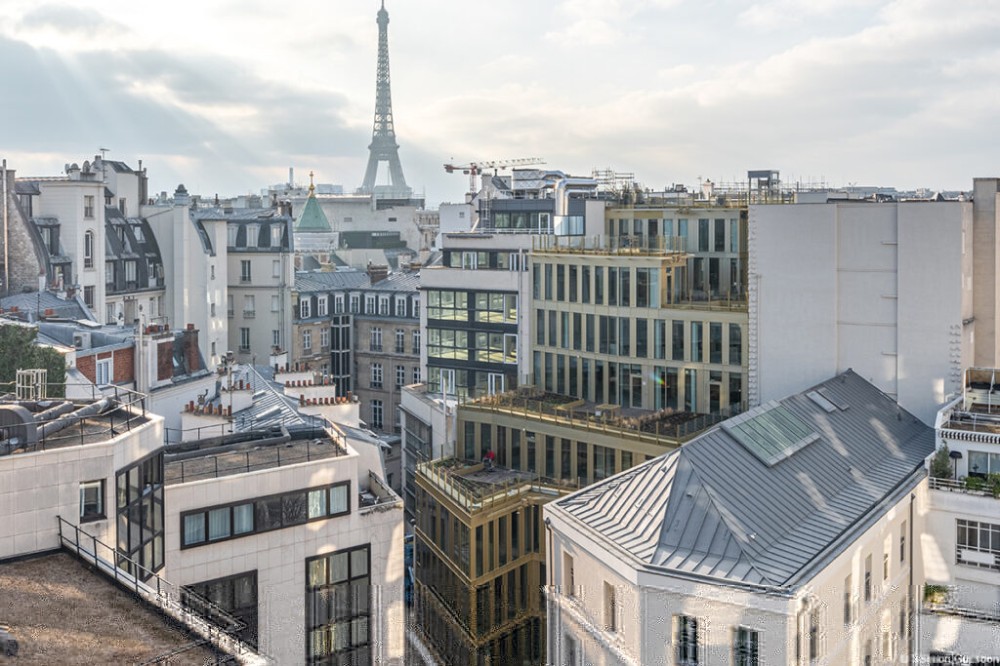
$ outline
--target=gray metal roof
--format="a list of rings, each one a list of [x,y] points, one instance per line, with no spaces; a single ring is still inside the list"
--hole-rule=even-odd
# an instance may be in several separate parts
[[[377,291],[406,292],[410,292],[417,293],[419,285],[419,272],[404,271],[402,272],[394,272],[384,279],[370,286],[370,290]]]
[[[324,292],[332,290],[368,288],[370,284],[370,278],[366,272],[352,269],[348,270],[305,272],[296,272],[295,277],[295,289],[299,292]]]
[[[934,431],[851,370],[806,391],[780,401],[780,406],[818,435],[769,465],[733,436],[731,427],[717,426],[676,450],[552,503],[559,509],[650,566],[755,585],[794,586],[811,563],[844,547],[837,538],[885,509],[880,502],[894,493],[923,466],[924,459],[934,450]],[[816,389],[838,408],[830,411],[807,395]]]

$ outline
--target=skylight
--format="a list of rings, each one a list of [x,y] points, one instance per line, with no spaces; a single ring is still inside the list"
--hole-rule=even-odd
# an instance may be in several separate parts
[[[771,467],[819,438],[818,434],[811,429],[803,420],[778,403],[770,403],[723,422],[722,428],[767,466]]]

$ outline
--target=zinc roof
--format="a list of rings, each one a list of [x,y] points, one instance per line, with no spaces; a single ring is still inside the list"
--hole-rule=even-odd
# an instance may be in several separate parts
[[[851,370],[810,389],[767,406],[750,420],[779,406],[813,433],[805,443],[793,442],[788,454],[766,462],[753,448],[733,435],[732,426],[718,425],[680,448],[553,503],[556,508],[649,566],[754,585],[793,586],[814,561],[839,551],[842,535],[884,509],[881,502],[910,482],[934,448],[934,431]],[[817,389],[839,408],[829,411],[807,395]]]

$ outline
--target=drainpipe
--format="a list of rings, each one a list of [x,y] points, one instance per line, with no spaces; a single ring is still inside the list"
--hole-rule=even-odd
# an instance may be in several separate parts
[[[908,522],[909,540],[908,547],[909,569],[908,574],[909,606],[907,615],[909,616],[909,652],[908,665],[913,666],[916,664],[915,653],[917,630],[916,632],[917,613],[914,611],[918,596],[914,588],[913,572],[914,566],[914,506],[915,494],[911,492],[910,497]]]
[[[0,180],[2,180],[3,220],[4,246],[4,295],[10,295],[9,245],[9,218],[8,195],[7,172],[7,162],[4,158],[0,167]]]

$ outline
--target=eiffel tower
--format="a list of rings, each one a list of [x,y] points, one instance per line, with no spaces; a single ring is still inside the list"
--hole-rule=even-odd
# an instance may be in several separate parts
[[[388,30],[389,17],[382,0],[382,5],[377,15],[377,23],[379,27],[378,57],[376,91],[376,104],[372,142],[369,146],[370,155],[363,183],[360,192],[368,194],[373,193],[377,189],[391,198],[409,198],[412,191],[406,184],[399,158],[392,113],[388,43]],[[375,187],[379,162],[388,162],[391,185]]]

